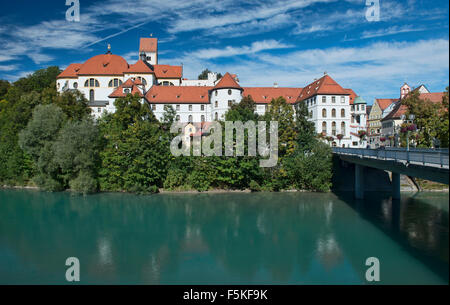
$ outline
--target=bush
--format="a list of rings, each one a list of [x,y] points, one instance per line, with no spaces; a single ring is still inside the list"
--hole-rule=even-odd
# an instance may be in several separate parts
[[[98,188],[98,184],[96,179],[95,179],[88,173],[84,172],[80,172],[80,173],[77,178],[74,179],[69,182],[70,187],[73,192],[84,194],[84,195],[96,192]]]
[[[164,182],[164,188],[170,190],[182,186],[186,183],[186,176],[183,170],[177,169],[170,169]]]
[[[260,192],[261,190],[261,186],[255,181],[253,180],[249,183],[249,187],[252,192]]]
[[[65,190],[61,183],[51,177],[44,174],[41,174],[34,177],[33,180],[36,186],[45,191],[54,192]]]

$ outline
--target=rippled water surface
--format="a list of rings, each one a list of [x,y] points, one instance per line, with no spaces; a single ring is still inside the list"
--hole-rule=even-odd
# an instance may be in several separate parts
[[[374,256],[380,260],[381,284],[448,284],[449,257],[448,212],[448,194],[424,193],[415,196],[404,194],[401,202],[395,202],[379,193],[369,195],[366,201],[353,201],[351,194],[276,193],[240,194],[183,194],[144,196],[121,194],[101,194],[84,197],[61,193],[54,194],[32,191],[0,190],[0,284],[65,284],[66,261],[67,257],[77,257],[81,264],[81,284],[365,284],[366,259]]]

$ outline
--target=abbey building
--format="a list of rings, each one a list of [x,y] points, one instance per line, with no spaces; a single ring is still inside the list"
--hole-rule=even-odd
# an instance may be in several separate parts
[[[226,74],[218,80],[216,73],[209,73],[207,80],[190,80],[183,78],[183,66],[162,65],[158,64],[158,38],[140,38],[139,59],[135,64],[129,64],[123,57],[112,54],[110,50],[105,54],[94,56],[82,64],[76,63],[70,65],[57,77],[57,88],[59,92],[70,90],[80,90],[86,97],[93,114],[96,118],[107,112],[115,112],[114,102],[116,98],[124,97],[128,94],[139,95],[142,103],[147,103],[157,118],[161,119],[165,111],[165,106],[171,105],[176,112],[176,119],[185,122],[208,122],[224,119],[225,114],[232,105],[240,102],[244,96],[251,96],[256,104],[256,112],[261,115],[266,112],[272,99],[282,97],[295,108],[300,103],[306,103],[309,113],[309,118],[315,125],[317,132],[333,146],[346,147],[366,147],[365,134],[367,121],[366,102],[351,89],[343,88],[327,74],[304,87],[287,88],[275,86],[271,87],[242,87],[236,75]]]

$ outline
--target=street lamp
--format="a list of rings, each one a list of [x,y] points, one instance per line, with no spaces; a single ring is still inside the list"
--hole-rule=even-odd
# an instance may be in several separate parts
[[[409,120],[406,120],[406,115],[402,115],[401,118],[401,120],[405,122],[407,124],[411,124],[411,125],[406,127],[406,133],[407,151],[411,150],[409,148],[409,139],[410,131],[412,131],[414,129],[413,122],[415,118],[415,115],[411,114],[408,117]]]

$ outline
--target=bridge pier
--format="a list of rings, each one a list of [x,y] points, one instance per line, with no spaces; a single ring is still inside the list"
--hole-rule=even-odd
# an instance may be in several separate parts
[[[392,199],[396,200],[400,200],[401,199],[400,186],[400,174],[392,172]]]
[[[355,164],[355,198],[358,199],[364,199],[364,166],[357,164]]]

